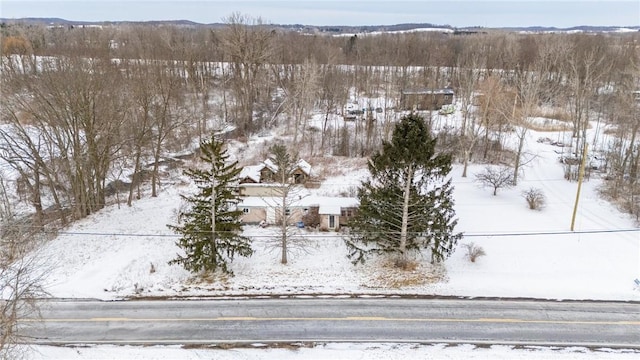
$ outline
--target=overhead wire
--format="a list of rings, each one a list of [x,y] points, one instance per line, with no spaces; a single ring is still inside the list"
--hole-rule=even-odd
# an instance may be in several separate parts
[[[486,232],[468,233],[462,232],[464,237],[516,237],[533,236],[556,235],[569,235],[615,233],[629,233],[640,232],[640,228],[629,228],[625,229],[601,229],[581,230],[571,231],[567,230],[563,231],[538,231],[524,232],[520,231],[508,232]],[[144,233],[112,232],[93,232],[71,231],[45,231],[61,236],[88,236],[111,237],[147,237],[170,238],[178,238],[183,235],[178,234]],[[302,236],[312,238],[340,238],[350,235],[347,233],[336,234],[322,233],[315,234],[311,233],[297,234],[293,236]],[[260,237],[264,238],[273,237],[279,237],[282,235],[277,233],[267,234],[257,234],[239,234],[248,237]],[[399,231],[381,231],[376,234],[399,234]],[[218,233],[227,233],[220,230]]]

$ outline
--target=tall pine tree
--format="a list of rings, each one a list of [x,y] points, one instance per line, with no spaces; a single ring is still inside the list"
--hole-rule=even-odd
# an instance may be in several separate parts
[[[221,270],[227,273],[231,272],[228,266],[236,254],[242,256],[250,256],[253,252],[249,239],[241,235],[242,225],[240,218],[243,213],[236,208],[239,198],[234,186],[237,176],[241,170],[237,166],[237,162],[229,163],[229,156],[224,148],[224,142],[216,140],[213,134],[210,139],[203,141],[200,145],[202,161],[209,165],[208,170],[192,169],[185,170],[185,175],[189,176],[198,186],[199,191],[194,196],[182,196],[184,200],[190,204],[189,209],[178,214],[182,225],[169,225],[169,228],[182,235],[177,245],[184,250],[184,255],[180,255],[169,263],[180,263],[186,269],[192,272]]]
[[[462,233],[454,233],[454,228],[457,222],[453,205],[451,180],[444,180],[451,169],[451,156],[447,154],[437,154],[436,149],[436,139],[432,137],[422,118],[414,113],[404,117],[396,124],[390,142],[383,142],[381,150],[373,155],[369,162],[370,180],[363,182],[358,191],[360,206],[357,214],[352,221],[350,235],[345,239],[349,252],[349,257],[355,263],[364,262],[368,254],[395,254],[398,265],[406,263],[409,253],[427,249],[431,251],[432,262],[442,261],[452,253],[458,240],[462,237]]]

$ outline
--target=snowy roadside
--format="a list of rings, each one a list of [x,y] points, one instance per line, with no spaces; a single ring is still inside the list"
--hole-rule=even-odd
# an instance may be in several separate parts
[[[184,187],[168,187],[156,198],[143,198],[130,207],[113,206],[75,224],[45,246],[41,252],[48,261],[48,289],[55,298],[123,299],[132,296],[159,297],[186,296],[294,295],[327,294],[397,294],[487,297],[520,297],[550,299],[640,300],[640,291],[634,289],[633,280],[640,275],[640,232],[606,232],[611,229],[632,229],[634,223],[597,197],[597,180],[585,184],[575,233],[567,232],[576,185],[557,179],[558,164],[552,159],[541,158],[535,171],[525,178],[519,188],[501,190],[495,197],[468,178],[459,177],[459,168],[454,169],[456,210],[460,220],[459,229],[467,235],[460,244],[472,242],[483,247],[487,254],[471,264],[460,245],[442,268],[431,268],[426,258],[411,276],[412,281],[395,283],[388,279],[394,269],[379,267],[373,261],[364,266],[353,266],[346,257],[347,250],[338,233],[302,230],[313,246],[292,254],[288,265],[279,264],[277,250],[270,245],[274,229],[247,226],[244,233],[254,239],[255,254],[249,258],[237,258],[231,265],[235,275],[212,279],[195,279],[180,266],[167,264],[180,250],[175,244],[177,237],[165,226],[174,221]],[[532,211],[526,208],[519,192],[531,186],[543,186],[549,197],[548,207],[541,211]],[[478,171],[479,166],[472,166],[471,171]]]
[[[500,345],[487,346],[440,344],[429,345],[419,344],[355,343],[330,343],[311,346],[285,346],[281,348],[264,348],[264,344],[257,344],[244,348],[219,349],[213,348],[202,348],[188,349],[178,346],[159,346],[141,347],[108,345],[68,347],[35,346],[27,350],[27,358],[35,360],[60,360],[89,359],[96,360],[105,359],[139,360],[154,359],[159,360],[180,359],[184,360],[199,359],[215,359],[219,360],[232,359],[259,360],[274,359],[284,360],[297,359],[313,360],[318,359],[385,359],[390,360],[399,359],[448,359],[452,360],[491,359],[518,360],[522,359],[587,360],[603,360],[607,359],[626,360],[637,359],[640,352],[632,350],[606,349],[591,349],[579,347],[562,348],[540,347],[519,347]]]

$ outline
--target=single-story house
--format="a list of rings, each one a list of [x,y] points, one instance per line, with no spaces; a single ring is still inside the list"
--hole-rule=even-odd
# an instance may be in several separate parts
[[[402,90],[400,102],[402,110],[418,111],[427,110],[440,110],[445,105],[453,104],[454,91],[449,88],[443,88],[441,89],[426,89],[406,90]]]
[[[288,217],[289,215],[288,224],[293,225],[303,220],[303,218],[308,212],[317,210],[319,217],[319,226],[321,229],[336,230],[348,223],[349,219],[356,214],[359,203],[356,198],[344,197],[327,197],[310,195],[291,201],[285,211]],[[257,224],[263,222],[270,224],[276,224],[282,216],[282,199],[278,197],[243,197],[236,207],[243,212],[241,219],[243,223],[252,224]]]

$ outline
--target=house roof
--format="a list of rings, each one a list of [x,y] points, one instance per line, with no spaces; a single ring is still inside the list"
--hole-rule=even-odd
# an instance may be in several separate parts
[[[259,164],[261,165],[255,165],[247,166],[243,167],[241,171],[238,176],[240,180],[248,178],[252,180],[257,183],[260,182],[260,172],[264,166],[264,164]]]
[[[263,161],[263,167],[267,167],[269,169],[274,173],[277,173],[279,168],[271,159],[267,159]]]
[[[431,94],[444,94],[453,95],[454,93],[453,89],[447,88],[444,88],[440,89],[410,89],[402,90],[402,94],[424,94],[422,95]]]
[[[341,213],[341,209],[342,207],[338,204],[320,204],[318,213],[321,215],[338,215]]]
[[[252,180],[257,183],[259,183],[261,179],[261,171],[266,167],[275,174],[278,170],[278,166],[270,159],[265,159],[261,164],[257,165],[244,166],[239,175],[239,179],[244,179],[248,178]],[[298,168],[306,174],[311,175],[312,168],[310,164],[303,159],[299,159],[296,163],[296,168]]]
[[[305,174],[310,175],[311,173],[311,166],[309,163],[302,159],[299,159],[296,164],[296,167],[300,168]]]

